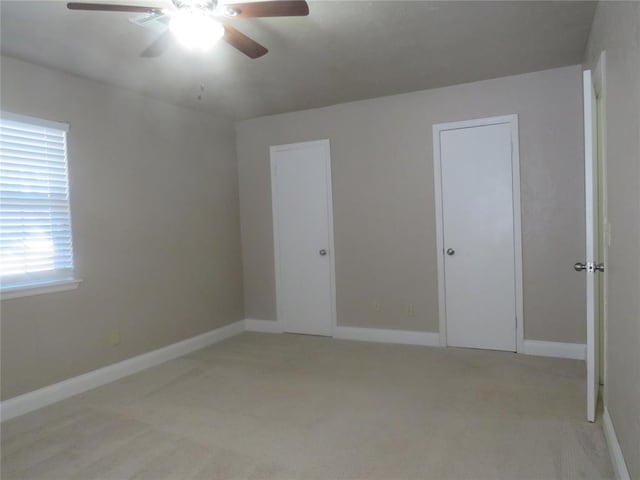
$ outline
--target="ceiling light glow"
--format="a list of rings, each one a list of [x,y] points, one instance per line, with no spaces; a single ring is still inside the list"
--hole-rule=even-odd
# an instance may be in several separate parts
[[[204,12],[195,10],[184,10],[178,12],[172,16],[169,26],[174,35],[181,44],[190,49],[199,50],[210,50],[225,33],[223,25]]]

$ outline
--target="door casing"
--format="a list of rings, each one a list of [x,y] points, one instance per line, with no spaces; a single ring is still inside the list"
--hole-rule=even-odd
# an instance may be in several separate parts
[[[511,157],[512,167],[512,185],[514,240],[516,327],[516,352],[523,352],[524,332],[522,270],[522,240],[521,217],[520,184],[520,171],[518,133],[518,119],[517,114],[509,115],[437,124],[433,125],[433,147],[434,187],[436,222],[437,265],[438,283],[438,296],[439,330],[440,345],[446,347],[447,343],[445,280],[443,205],[442,198],[442,172],[440,138],[440,133],[449,130],[501,124],[509,124],[511,128],[512,153]]]
[[[587,312],[586,319],[587,341],[586,356],[587,378],[587,421],[594,422],[597,416],[597,406],[600,396],[606,403],[606,345],[608,302],[608,251],[611,241],[611,227],[608,220],[607,205],[606,108],[606,53],[602,51],[594,71],[588,70],[583,71],[584,118],[585,130],[585,189],[586,231],[586,263],[604,264],[604,271],[592,270],[586,271]]]
[[[335,258],[333,214],[331,163],[330,143],[329,139],[319,140],[272,146],[270,148],[271,187],[273,222],[274,258],[276,293],[276,310],[278,331],[285,332],[283,317],[282,297],[277,293],[282,291],[283,284],[280,257],[279,253],[280,241],[279,231],[276,227],[278,223],[277,186],[276,164],[273,153],[289,150],[293,150],[311,146],[316,146],[323,149],[325,166],[327,173],[326,179],[328,223],[330,275],[331,313],[331,336],[334,336],[337,324],[335,268]]]
[[[599,168],[599,195],[598,199],[600,212],[601,255],[601,260],[605,266],[605,270],[601,276],[601,287],[599,329],[599,367],[600,385],[605,385],[606,367],[606,341],[608,306],[608,278],[609,272],[607,268],[608,262],[608,252],[611,240],[607,204],[607,158],[606,139],[607,135],[606,120],[606,51],[602,51],[592,75],[592,80],[597,100],[596,107],[598,140],[597,161]],[[601,391],[604,400],[606,388]]]

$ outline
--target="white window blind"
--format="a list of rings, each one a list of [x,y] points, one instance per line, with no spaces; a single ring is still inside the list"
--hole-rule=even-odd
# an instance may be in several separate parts
[[[0,117],[0,286],[3,292],[73,279],[73,256],[68,188],[66,134],[69,127],[65,124],[1,112]]]

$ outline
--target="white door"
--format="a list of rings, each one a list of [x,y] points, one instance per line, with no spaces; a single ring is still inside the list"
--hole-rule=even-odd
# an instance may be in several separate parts
[[[591,422],[595,421],[599,384],[599,329],[598,320],[600,311],[598,281],[597,274],[605,268],[600,262],[599,242],[598,177],[596,96],[592,80],[591,70],[586,70],[583,75],[584,116],[585,160],[585,201],[586,223],[586,261],[576,263],[574,267],[577,271],[586,271],[586,280],[587,348],[586,364],[587,368],[587,419]]]
[[[279,322],[285,332],[331,336],[334,322],[335,306],[333,280],[333,237],[330,158],[329,140],[321,140],[296,144],[271,147],[271,159],[277,306]]]
[[[439,148],[440,179],[441,183],[441,255],[444,272],[444,306],[446,342],[450,346],[516,351],[516,327],[518,286],[516,279],[518,273],[516,239],[516,214],[514,190],[514,150],[512,146],[516,125],[514,116],[475,122],[463,122],[437,126],[438,138],[435,143]]]

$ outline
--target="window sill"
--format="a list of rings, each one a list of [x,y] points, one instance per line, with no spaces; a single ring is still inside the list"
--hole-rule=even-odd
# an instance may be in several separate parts
[[[0,299],[3,300],[22,297],[72,290],[77,288],[81,281],[80,279],[64,279],[62,280],[55,280],[47,282],[38,283],[38,284],[4,288],[5,289],[0,290]]]

